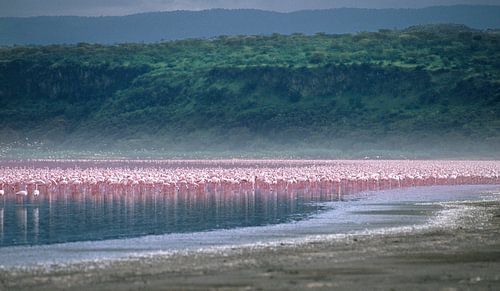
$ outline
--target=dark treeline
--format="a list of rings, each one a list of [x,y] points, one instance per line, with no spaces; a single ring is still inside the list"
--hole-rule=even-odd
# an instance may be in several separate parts
[[[93,45],[84,43],[69,46],[17,47],[0,49],[0,143],[4,145],[43,145],[49,147],[82,148],[149,148],[172,150],[296,148],[379,149],[409,151],[428,148],[457,150],[478,153],[497,152],[500,148],[500,34],[495,31],[479,31],[456,25],[431,25],[414,27],[398,31],[386,30],[348,35],[289,35],[221,37],[211,40],[187,40],[154,44]]]

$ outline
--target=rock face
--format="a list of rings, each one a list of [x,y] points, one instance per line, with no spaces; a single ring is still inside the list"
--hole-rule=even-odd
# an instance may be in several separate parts
[[[405,152],[433,150],[495,155],[500,148],[500,136],[498,128],[500,106],[499,69],[500,35],[494,31],[479,31],[456,25],[429,25],[398,31],[385,31],[347,35],[289,35],[222,37],[210,40],[190,40],[152,44],[127,44],[111,46],[82,44],[71,46],[19,47],[0,49],[0,145],[89,149],[235,150],[286,149],[320,149],[361,150],[380,149]]]

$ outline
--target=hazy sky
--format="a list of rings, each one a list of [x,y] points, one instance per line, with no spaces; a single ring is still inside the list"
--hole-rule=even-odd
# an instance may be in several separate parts
[[[175,10],[198,10],[214,8],[253,8],[266,10],[287,11],[306,9],[317,9],[347,7],[380,8],[416,8],[440,5],[475,4],[500,5],[500,0],[0,0],[0,16],[22,16],[45,15],[118,15],[131,14],[141,12]]]

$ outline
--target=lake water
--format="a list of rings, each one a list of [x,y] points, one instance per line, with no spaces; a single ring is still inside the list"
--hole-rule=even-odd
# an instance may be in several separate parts
[[[341,197],[327,195],[260,193],[215,193],[171,195],[110,195],[106,196],[78,195],[53,195],[19,200],[15,197],[4,197],[0,205],[0,233],[1,239],[0,266],[19,266],[113,259],[190,250],[198,250],[249,245],[272,244],[282,242],[298,242],[315,237],[338,235],[360,232],[377,232],[408,227],[412,229],[432,225],[444,227],[455,222],[457,213],[471,209],[461,209],[461,201],[500,199],[500,186],[490,185],[477,186],[445,186],[423,187],[366,192]]]
[[[326,195],[286,194],[268,193],[213,193],[151,194],[112,194],[108,195],[72,194],[62,194],[42,195],[38,197],[16,197],[12,195],[0,197],[0,247],[20,245],[34,245],[81,241],[89,241],[175,233],[183,233],[284,223],[303,219],[325,208],[319,203],[339,198]]]

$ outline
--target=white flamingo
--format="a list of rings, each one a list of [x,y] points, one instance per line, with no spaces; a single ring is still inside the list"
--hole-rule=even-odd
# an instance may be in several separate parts
[[[39,196],[40,192],[38,189],[38,184],[35,184],[35,188],[33,192],[33,196]]]
[[[21,190],[15,193],[17,197],[18,196],[27,196],[28,194],[28,192],[26,187],[25,185],[24,190]]]

